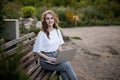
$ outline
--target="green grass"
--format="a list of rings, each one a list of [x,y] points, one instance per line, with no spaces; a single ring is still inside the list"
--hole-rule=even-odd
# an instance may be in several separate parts
[[[81,38],[77,36],[75,36],[70,38],[74,39],[81,40]]]

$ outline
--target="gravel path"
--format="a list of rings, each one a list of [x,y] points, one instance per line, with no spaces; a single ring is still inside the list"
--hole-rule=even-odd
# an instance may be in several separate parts
[[[65,36],[74,37],[79,37],[82,39],[80,40],[76,39],[72,39],[72,43],[70,43],[70,46],[79,48],[78,49],[77,52],[74,58],[71,63],[76,72],[79,79],[80,80],[120,80],[120,26],[103,26],[97,27],[99,26],[96,26],[92,27],[84,27],[78,28],[80,27],[70,28],[63,28],[62,31]]]

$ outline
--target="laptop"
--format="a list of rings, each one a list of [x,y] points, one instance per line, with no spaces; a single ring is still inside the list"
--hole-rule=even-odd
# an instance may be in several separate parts
[[[71,61],[74,57],[76,53],[77,49],[70,49],[68,50],[60,51],[58,56],[57,57],[55,62],[47,61],[46,62],[50,64],[54,64],[52,65],[57,64],[67,61]]]

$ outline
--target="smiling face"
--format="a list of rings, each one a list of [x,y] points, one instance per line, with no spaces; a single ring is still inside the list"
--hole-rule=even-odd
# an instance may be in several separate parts
[[[43,13],[41,17],[42,27],[42,29],[46,34],[49,39],[49,33],[48,29],[52,29],[53,28],[58,29],[59,25],[58,27],[59,19],[55,12],[51,10],[48,10],[44,12]]]
[[[49,27],[53,26],[53,25],[55,22],[54,17],[50,14],[48,14],[50,13],[46,14],[45,19],[45,21]]]

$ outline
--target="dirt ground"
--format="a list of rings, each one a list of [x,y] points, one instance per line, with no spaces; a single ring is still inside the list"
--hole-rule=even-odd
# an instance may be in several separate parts
[[[66,45],[67,46],[63,48],[78,48],[77,52],[74,58],[71,62],[72,65],[77,75],[79,80],[120,80],[120,26],[96,26],[92,27],[86,27],[64,28],[62,29],[63,35],[71,37],[80,37],[81,39],[82,40],[76,39],[71,39],[70,43],[69,41],[65,43]]]

